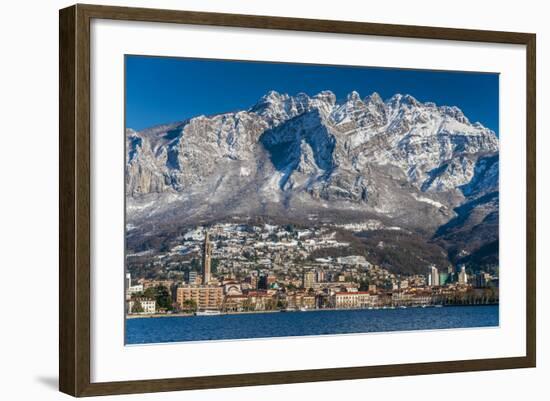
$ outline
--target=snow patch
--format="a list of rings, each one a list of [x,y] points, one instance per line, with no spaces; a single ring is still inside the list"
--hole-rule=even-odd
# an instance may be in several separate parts
[[[429,204],[435,207],[440,208],[444,207],[444,205],[432,199],[420,196],[415,195],[414,193],[410,195],[415,199],[415,200]]]

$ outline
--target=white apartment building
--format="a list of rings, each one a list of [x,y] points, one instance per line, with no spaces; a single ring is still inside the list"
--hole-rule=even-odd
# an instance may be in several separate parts
[[[156,301],[152,299],[148,298],[137,298],[128,302],[128,313],[131,314],[134,306],[135,302],[139,302],[143,311],[139,313],[144,314],[152,314],[156,313]]]
[[[333,307],[338,308],[346,309],[361,308],[369,307],[373,305],[374,297],[365,291],[357,291],[353,292],[338,292],[333,295],[331,301]]]

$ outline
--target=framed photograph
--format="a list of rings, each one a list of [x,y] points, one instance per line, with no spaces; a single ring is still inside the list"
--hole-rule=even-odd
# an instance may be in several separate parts
[[[535,262],[535,34],[83,5],[60,10],[60,390],[74,396],[86,396],[533,367],[536,361]]]

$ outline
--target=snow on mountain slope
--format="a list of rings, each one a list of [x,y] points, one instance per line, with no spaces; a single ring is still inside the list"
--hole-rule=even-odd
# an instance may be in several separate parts
[[[396,94],[384,102],[376,92],[364,98],[354,91],[339,103],[332,92],[324,91],[312,97],[302,93],[295,96],[270,91],[248,110],[209,116],[198,116],[179,123],[155,127],[139,132],[128,129],[126,135],[127,151],[126,188],[129,220],[174,217],[186,221],[228,216],[253,214],[302,217],[314,212],[321,218],[339,223],[361,216],[382,216],[394,225],[431,231],[457,217],[454,209],[489,192],[498,191],[498,139],[494,132],[478,123],[471,123],[458,107],[439,106],[429,102],[423,103],[408,95]],[[487,211],[495,209],[493,201]]]

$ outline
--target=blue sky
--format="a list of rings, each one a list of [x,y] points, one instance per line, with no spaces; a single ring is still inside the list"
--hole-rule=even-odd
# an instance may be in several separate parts
[[[472,122],[478,121],[498,133],[498,74],[358,67],[216,60],[139,56],[127,55],[126,60],[126,126],[138,130],[159,124],[177,121],[202,114],[212,114],[250,108],[260,97],[270,90],[294,95],[302,91],[312,96],[323,90],[332,90],[340,100],[353,90],[358,91],[363,98],[376,90],[385,100],[396,93],[409,94],[421,101],[432,101],[439,105],[458,106]]]

